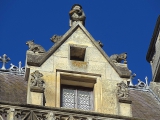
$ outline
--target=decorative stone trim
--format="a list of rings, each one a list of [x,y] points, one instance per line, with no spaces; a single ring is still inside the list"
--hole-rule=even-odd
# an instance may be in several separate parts
[[[44,84],[44,80],[40,77],[44,77],[42,76],[44,75],[37,70],[35,72],[31,73],[31,81],[29,82],[31,82],[30,86],[30,90],[33,92],[44,92],[44,87],[45,89]]]
[[[1,105],[0,111],[4,109],[11,110],[9,109],[15,108],[15,110],[13,112],[14,116],[15,115],[13,119],[7,119],[10,120],[17,119],[19,117],[23,119],[30,120],[34,117],[35,118],[37,118],[33,120],[38,120],[42,119],[52,120],[54,119],[59,120],[64,120],[65,117],[66,119],[67,120],[69,119],[67,118],[74,118],[74,120],[92,120],[90,119],[97,120],[104,120],[108,119],[119,120],[144,120],[140,118],[129,117],[120,115],[106,114],[95,112],[72,109],[49,107],[36,105],[26,104],[19,104],[3,102],[0,102],[0,107]],[[10,114],[6,114],[7,118],[9,115]]]
[[[123,81],[119,83],[117,83],[117,95],[119,99],[127,99],[129,95],[128,87]]]

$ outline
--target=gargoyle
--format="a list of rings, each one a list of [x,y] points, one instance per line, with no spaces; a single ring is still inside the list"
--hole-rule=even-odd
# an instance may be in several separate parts
[[[117,89],[118,87],[117,91],[117,94],[118,98],[128,98],[129,94],[128,87],[123,81],[119,83],[117,83]]]
[[[40,45],[34,43],[34,40],[30,40],[26,42],[26,45],[30,46],[29,47],[29,51],[33,51],[35,54],[35,52],[42,53],[46,52],[44,48]]]
[[[70,25],[71,27],[73,23],[77,21],[81,21],[82,24],[85,25],[85,18],[86,20],[85,14],[83,10],[81,5],[77,4],[76,4],[74,5],[73,5],[69,13],[70,19]]]
[[[115,54],[110,56],[110,60],[115,63],[121,63],[123,60],[125,64],[126,63],[127,63],[126,59],[127,57],[127,53],[122,53],[120,54]]]
[[[54,35],[53,34],[52,38],[50,38],[51,41],[55,43],[59,41],[60,41],[60,40],[62,36]]]

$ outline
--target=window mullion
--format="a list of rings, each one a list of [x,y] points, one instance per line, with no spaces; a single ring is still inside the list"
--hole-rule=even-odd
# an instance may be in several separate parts
[[[77,110],[78,106],[78,92],[76,88],[75,90],[75,107]]]

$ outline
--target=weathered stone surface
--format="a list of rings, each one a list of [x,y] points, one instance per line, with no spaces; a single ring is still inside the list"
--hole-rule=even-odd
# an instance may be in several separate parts
[[[160,99],[160,83],[156,82],[150,82],[150,86],[151,90],[155,93],[158,98]]]
[[[132,118],[132,115],[131,104],[121,103],[119,105],[119,109],[120,113],[118,114],[125,116],[131,116]]]
[[[68,47],[71,47],[67,44],[63,44],[65,45],[61,45],[61,47],[60,47],[55,51],[54,56],[65,57],[69,59],[69,52],[70,48]]]
[[[94,47],[87,47],[86,52],[87,56],[86,54],[86,60],[89,61],[103,62],[107,62],[107,61],[101,53]]]

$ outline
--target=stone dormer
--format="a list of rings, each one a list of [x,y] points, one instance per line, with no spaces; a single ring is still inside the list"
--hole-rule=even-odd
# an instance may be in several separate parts
[[[128,116],[132,116],[131,107],[131,102],[129,99],[121,100],[117,95],[117,84],[123,81],[123,85],[128,83],[127,82],[130,78],[130,72],[128,69],[126,61],[126,53],[122,55],[117,55],[115,60],[117,60],[116,63],[106,54],[102,48],[103,44],[99,41],[96,41],[87,30],[84,26],[85,18],[84,13],[81,6],[76,4],[72,8],[70,12],[70,19],[71,27],[64,35],[60,36],[54,35],[50,40],[55,43],[48,51],[44,51],[43,47],[30,41],[32,43],[27,52],[27,56],[26,61],[27,64],[26,69],[26,75],[25,79],[28,81],[27,104],[33,104],[54,107],[58,107],[69,108],[93,111],[103,113],[111,114]],[[79,18],[78,20],[72,18],[82,11],[83,19]],[[120,62],[124,60],[124,63]],[[123,87],[121,91],[123,92]]]

